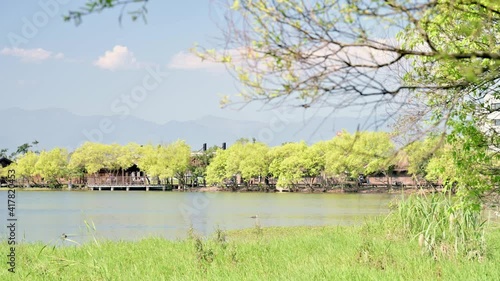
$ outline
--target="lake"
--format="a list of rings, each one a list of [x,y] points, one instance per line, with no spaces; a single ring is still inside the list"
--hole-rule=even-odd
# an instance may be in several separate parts
[[[185,238],[191,225],[199,234],[210,235],[217,227],[226,230],[255,227],[256,219],[261,226],[338,225],[358,223],[367,217],[387,213],[389,202],[398,195],[382,194],[312,194],[290,193],[218,193],[176,192],[72,191],[16,191],[17,242],[28,242],[39,241],[52,244],[69,244],[60,238],[63,233],[71,239],[80,243],[91,240],[93,236],[103,239],[111,239],[136,240],[150,236],[159,236],[171,239]],[[0,216],[3,223],[7,226],[7,191],[3,189],[0,193],[0,201],[3,206]],[[1,227],[2,239],[7,236],[6,227]],[[95,225],[96,231],[92,231],[85,222]],[[250,218],[257,215],[258,219]]]

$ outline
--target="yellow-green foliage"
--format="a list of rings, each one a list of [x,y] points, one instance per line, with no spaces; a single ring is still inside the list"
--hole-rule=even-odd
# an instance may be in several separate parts
[[[85,169],[89,175],[98,172],[102,168],[104,168],[104,163],[105,161],[103,151],[103,145],[98,143],[85,142],[82,146],[78,147],[71,155],[69,166],[72,169],[76,169],[80,167]]]
[[[269,160],[268,154],[269,148],[266,144],[259,142],[249,142],[246,138],[238,141],[226,150],[217,150],[215,157],[207,168],[207,182],[213,184],[222,182],[226,179],[229,179],[237,174],[241,174],[244,179],[248,179],[253,177],[264,176],[268,174]]]
[[[272,148],[269,153],[271,161],[270,163],[269,170],[272,175],[278,179],[277,186],[285,186],[296,183],[298,181],[303,177],[302,169],[304,163],[302,163],[308,149],[307,145],[304,141],[297,143],[286,143],[281,146]]]
[[[16,172],[16,177],[19,178],[24,178],[30,181],[32,177],[36,175],[36,171],[35,167],[39,159],[39,155],[33,152],[30,151],[16,159],[15,163],[11,164],[10,169],[14,169]]]
[[[117,160],[117,165],[120,167],[125,169],[130,167],[134,164],[136,164],[138,160],[141,156],[140,151],[140,145],[136,143],[128,143],[128,144],[120,147],[119,150],[119,154],[116,160]]]
[[[156,146],[149,144],[137,149],[139,151],[137,159],[137,164],[140,169],[151,176],[157,176],[161,178],[166,178],[178,176],[186,171],[190,163],[191,148],[183,141],[180,140],[173,143],[165,145],[156,145]]]
[[[56,148],[49,151],[42,151],[37,162],[35,166],[35,172],[42,177],[47,181],[56,181],[60,178],[67,176],[68,152],[64,149]]]
[[[206,173],[206,180],[208,184],[214,184],[221,183],[226,177],[226,163],[228,158],[229,152],[228,150],[223,150],[219,149],[218,151],[217,149],[215,156],[210,164],[207,168]]]
[[[408,159],[408,173],[412,174],[416,176],[426,176],[426,168],[430,160],[441,155],[443,145],[445,141],[442,137],[430,137],[423,140],[419,140],[414,142],[410,144],[404,148],[404,154]]]
[[[367,174],[375,172],[386,172],[395,163],[395,159],[394,155],[396,151],[388,133],[384,132],[357,132],[353,134],[343,131],[340,135],[332,139],[330,147],[326,154],[326,172],[333,175],[340,176],[350,175],[355,176],[362,173]]]

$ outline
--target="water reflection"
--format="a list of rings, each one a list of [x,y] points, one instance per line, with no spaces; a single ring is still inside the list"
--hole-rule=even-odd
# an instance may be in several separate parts
[[[18,224],[17,233],[18,241],[32,241],[57,242],[63,233],[79,243],[87,241],[94,235],[98,238],[136,240],[152,235],[175,239],[185,237],[190,226],[203,235],[209,235],[218,227],[226,230],[252,227],[256,224],[252,216],[258,215],[260,226],[283,226],[352,224],[366,217],[388,212],[388,204],[395,196],[387,194],[305,194],[285,193],[281,194],[259,193],[188,193],[166,192],[123,192],[119,191],[109,192],[78,192],[74,191],[44,192],[33,191],[27,192],[20,192],[16,195]],[[7,192],[3,191],[0,194],[2,202],[7,202]],[[95,224],[96,233],[84,223]],[[7,211],[0,214],[3,221],[7,219]],[[2,229],[2,238],[8,234]]]

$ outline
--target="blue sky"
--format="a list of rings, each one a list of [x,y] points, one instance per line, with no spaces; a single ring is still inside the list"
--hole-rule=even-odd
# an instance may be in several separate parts
[[[81,6],[84,1],[50,0],[35,1],[1,1],[0,6],[0,70],[1,99],[0,109],[15,107],[26,109],[61,108],[80,115],[113,114],[127,114],[159,123],[164,123],[170,120],[188,120],[210,115],[241,119],[264,120],[267,112],[256,112],[257,105],[242,110],[220,109],[219,104],[220,94],[232,94],[236,92],[235,82],[221,66],[202,62],[188,51],[196,43],[214,46],[220,33],[216,25],[218,19],[209,1],[190,0],[184,1],[150,1],[147,25],[141,21],[133,22],[125,15],[121,27],[118,21],[119,9],[104,12],[98,15],[85,17],[82,24],[78,26],[62,20],[62,15]],[[161,73],[159,79],[150,81],[151,72]],[[135,90],[136,98],[127,103],[126,96],[131,96]],[[144,79],[150,85],[144,94]]]
[[[189,0],[177,1],[151,1],[148,5],[147,25],[141,21],[133,22],[125,15],[121,26],[118,21],[120,8],[83,18],[83,24],[78,26],[62,20],[62,15],[83,5],[86,1],[52,0],[0,1],[0,110],[15,107],[29,109],[61,108],[80,115],[120,115],[133,116],[162,124],[171,120],[183,121],[201,118],[209,114],[226,118],[265,121],[273,114],[268,110],[261,110],[262,105],[252,104],[238,111],[237,107],[221,109],[219,103],[221,95],[237,94],[237,82],[219,65],[203,62],[188,51],[195,43],[215,49],[222,43],[217,38],[221,37],[217,24],[223,23],[223,18],[217,13],[212,1]],[[296,111],[299,120],[305,116],[301,108]],[[306,115],[317,115],[317,111],[309,110]],[[353,116],[360,114],[351,110]],[[345,110],[341,115],[350,115]],[[330,113],[328,109],[324,113]]]

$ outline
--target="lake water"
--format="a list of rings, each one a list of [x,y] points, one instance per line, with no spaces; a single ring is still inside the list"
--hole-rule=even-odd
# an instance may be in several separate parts
[[[339,225],[358,223],[367,217],[387,213],[389,202],[396,196],[387,194],[311,194],[289,193],[195,193],[171,192],[77,191],[16,191],[17,241],[40,241],[53,244],[69,244],[60,238],[63,233],[73,240],[79,242],[89,241],[93,237],[108,239],[136,240],[150,236],[160,236],[170,239],[185,238],[191,225],[198,233],[209,235],[218,227],[225,230],[255,227],[256,220],[250,217],[257,215],[259,225],[264,226]],[[0,220],[7,226],[7,192],[3,189],[0,194]],[[0,227],[2,239],[7,236],[6,227]],[[85,222],[95,225],[96,231],[90,231]]]

